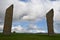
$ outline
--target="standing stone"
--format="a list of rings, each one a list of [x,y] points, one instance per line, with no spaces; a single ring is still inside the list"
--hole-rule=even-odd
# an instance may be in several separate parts
[[[4,24],[3,34],[5,35],[7,35],[11,34],[11,30],[12,24],[13,12],[13,5],[12,5],[10,6],[6,9],[5,19]]]
[[[47,22],[48,32],[49,37],[50,36],[54,34],[53,24],[53,20],[54,12],[52,8],[46,15]]]

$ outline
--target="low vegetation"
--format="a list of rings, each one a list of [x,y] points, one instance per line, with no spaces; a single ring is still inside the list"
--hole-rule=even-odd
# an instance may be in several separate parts
[[[33,34],[21,33],[14,33],[10,35],[6,35],[0,34],[0,40],[60,40],[60,34],[56,34],[53,36],[49,36],[46,34]]]

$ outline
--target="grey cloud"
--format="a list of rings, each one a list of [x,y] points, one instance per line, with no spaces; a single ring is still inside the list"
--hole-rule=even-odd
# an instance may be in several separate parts
[[[0,25],[0,32],[3,32],[3,25]]]
[[[57,1],[55,0],[49,0],[52,1]]]
[[[0,25],[4,23],[4,14],[0,12]]]

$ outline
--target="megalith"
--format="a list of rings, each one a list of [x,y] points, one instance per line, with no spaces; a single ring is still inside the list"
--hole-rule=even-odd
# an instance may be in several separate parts
[[[46,15],[47,24],[48,30],[48,35],[50,36],[54,34],[53,23],[54,11],[52,8]]]
[[[7,35],[11,34],[12,23],[13,13],[13,5],[12,5],[10,6],[6,9],[6,10],[4,23],[3,34],[6,35]]]

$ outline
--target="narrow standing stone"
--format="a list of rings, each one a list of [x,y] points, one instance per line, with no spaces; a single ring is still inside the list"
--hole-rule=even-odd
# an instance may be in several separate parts
[[[3,34],[5,35],[7,35],[11,34],[11,30],[12,24],[13,12],[13,5],[12,5],[10,6],[6,9],[5,19],[4,24]]]
[[[49,37],[50,36],[54,34],[53,24],[53,20],[54,12],[52,8],[46,15],[47,22],[48,32]]]

